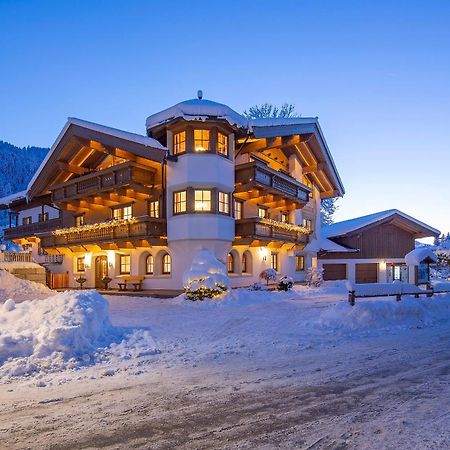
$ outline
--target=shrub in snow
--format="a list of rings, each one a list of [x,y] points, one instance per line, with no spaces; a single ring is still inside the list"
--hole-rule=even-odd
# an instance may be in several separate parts
[[[283,291],[287,291],[293,288],[294,282],[292,278],[287,276],[283,276],[279,281],[277,286],[278,290]]]
[[[222,294],[228,290],[230,286],[228,275],[225,266],[215,257],[213,253],[208,250],[201,250],[194,258],[190,269],[183,274],[183,282],[185,289],[185,298],[193,301],[216,297]]]
[[[259,291],[263,290],[267,290],[267,287],[264,285],[260,283],[254,283],[250,288],[250,290]]]
[[[266,281],[266,285],[268,285],[270,281],[276,281],[277,277],[277,273],[274,269],[270,268],[267,268],[260,273],[259,278],[262,280]]]
[[[324,272],[323,268],[313,267],[309,267],[306,272],[305,281],[308,287],[319,287],[322,285],[323,281],[323,272]]]

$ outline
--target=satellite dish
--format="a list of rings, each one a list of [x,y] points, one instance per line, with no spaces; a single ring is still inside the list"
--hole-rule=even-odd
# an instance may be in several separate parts
[[[203,97],[203,93],[202,90],[198,90],[197,92],[197,96],[199,100],[200,98],[200,101]]]

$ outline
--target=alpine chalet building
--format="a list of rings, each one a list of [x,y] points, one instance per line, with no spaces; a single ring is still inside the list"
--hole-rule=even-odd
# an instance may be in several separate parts
[[[227,265],[233,287],[248,286],[258,281],[261,270],[272,266],[280,275],[289,275],[296,281],[303,280],[307,267],[317,264],[317,252],[308,249],[308,242],[320,240],[320,200],[344,195],[344,189],[317,118],[273,118],[249,120],[225,105],[200,98],[182,102],[147,118],[146,137],[73,118],[69,119],[25,191],[0,200],[3,208],[10,211],[10,224],[3,236],[30,250],[35,261],[47,267],[51,287],[88,287],[103,288],[107,282],[110,288],[124,287],[124,283],[140,283],[134,287],[153,290],[181,290],[183,272],[189,268],[195,254],[202,249],[209,249]]]

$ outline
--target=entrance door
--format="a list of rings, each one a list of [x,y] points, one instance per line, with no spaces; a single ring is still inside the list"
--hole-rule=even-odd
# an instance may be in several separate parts
[[[95,260],[95,287],[98,288],[103,288],[104,286],[102,279],[107,276],[108,276],[108,263],[107,256],[98,256]]]
[[[406,265],[407,264],[403,264],[399,263],[401,264],[389,264],[387,267],[387,281],[389,282],[393,282],[394,280],[398,280],[403,282],[407,282],[409,281],[409,277],[408,268]]]

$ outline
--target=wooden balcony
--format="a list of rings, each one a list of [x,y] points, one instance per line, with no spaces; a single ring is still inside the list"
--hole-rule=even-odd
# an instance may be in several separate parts
[[[62,218],[55,218],[47,221],[32,223],[27,225],[23,225],[4,229],[4,240],[11,240],[21,238],[33,237],[39,234],[55,230],[62,227]]]
[[[300,227],[292,227],[295,229],[288,229],[281,223],[277,223],[274,221],[266,221],[260,218],[249,218],[247,219],[236,220],[235,231],[236,236],[235,245],[249,245],[257,241],[261,241],[261,243],[277,242],[286,243],[292,243],[304,247],[309,241],[310,232],[300,231]]]
[[[296,203],[298,207],[304,206],[309,200],[311,189],[302,183],[299,182],[294,178],[282,172],[272,169],[263,160],[256,160],[246,163],[237,165],[235,169],[235,178],[236,182],[235,195],[246,200],[252,198],[257,200],[269,194],[292,203]]]
[[[151,244],[161,243],[166,235],[166,221],[163,219],[152,218],[145,216],[127,221],[119,222],[105,222],[100,224],[83,226],[76,228],[61,229],[50,234],[40,236],[41,242],[41,247],[45,249],[61,247],[83,246],[89,244],[113,244],[120,247],[120,245],[131,248],[135,246],[147,246]]]
[[[145,166],[130,161],[124,163],[74,178],[64,183],[56,185],[51,187],[53,202],[63,202],[99,194],[100,192],[114,191],[122,187],[130,186],[136,188],[144,189],[154,184],[154,172]]]

